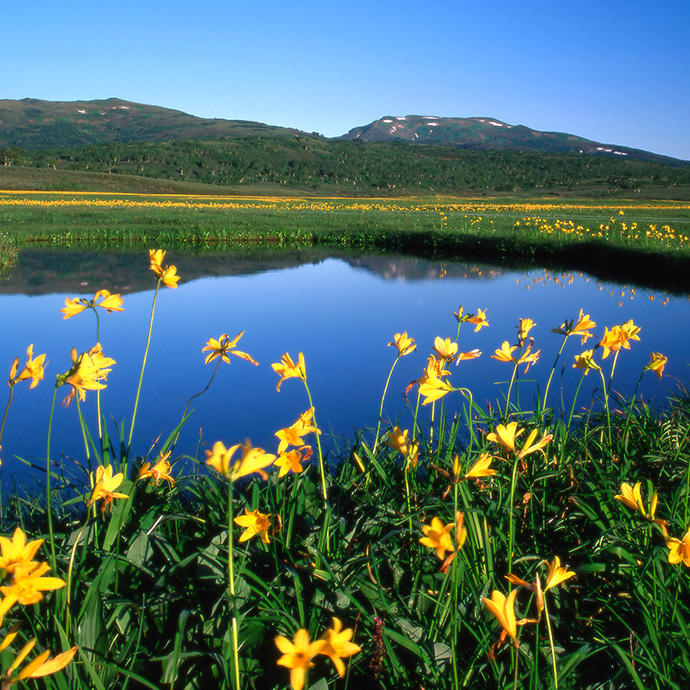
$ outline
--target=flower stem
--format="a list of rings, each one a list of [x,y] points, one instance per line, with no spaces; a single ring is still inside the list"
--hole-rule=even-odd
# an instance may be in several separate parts
[[[392,365],[388,375],[381,400],[376,434],[374,444],[371,450],[375,453],[380,433],[381,423],[382,420],[384,403],[388,387],[394,370],[400,358],[399,353]]]
[[[128,452],[131,444],[138,406],[143,377],[151,340],[152,327],[153,323],[157,298],[161,282],[160,277],[157,283],[152,305],[146,345],[144,354],[142,364],[135,401],[129,436],[128,441],[127,448]]]
[[[320,477],[321,475],[322,494],[324,502],[324,507],[328,510],[327,501],[327,493],[325,477],[325,471],[322,448],[320,442],[320,433],[315,433],[319,463]],[[316,414],[309,387],[306,379],[303,380],[308,397],[310,408],[314,409],[312,416],[312,421],[314,426],[318,431],[318,425],[316,421]]]
[[[2,438],[8,413],[13,399],[14,385],[10,385],[10,394],[5,410],[0,428],[0,442]]]
[[[46,510],[49,536],[50,540],[53,572],[55,571],[56,563],[55,546],[52,519],[51,492],[51,486],[50,451],[52,426],[57,389],[57,384],[54,388],[52,399],[48,425],[47,438],[46,463]]]
[[[555,690],[559,689],[558,688],[557,662],[555,652],[552,630],[547,605],[546,598],[545,596],[543,600],[544,604],[544,614],[546,618],[547,626],[549,637],[550,646],[552,658],[554,681]]]
[[[238,628],[235,607],[235,587],[233,557],[233,540],[232,536],[233,526],[233,503],[232,499],[233,491],[233,483],[230,479],[228,488],[228,580],[230,593],[231,617],[231,634],[233,653],[233,668],[236,690],[240,690],[240,676],[238,646]]]

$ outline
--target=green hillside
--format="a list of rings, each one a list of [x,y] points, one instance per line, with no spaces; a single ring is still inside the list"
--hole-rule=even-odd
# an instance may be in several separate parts
[[[508,151],[470,151],[457,147],[326,140],[307,137],[258,137],[254,136],[214,141],[182,141],[159,143],[104,144],[71,149],[45,150],[0,149],[0,160],[5,159],[0,185],[7,189],[84,189],[97,178],[79,178],[78,174],[100,175],[98,190],[109,181],[120,191],[138,191],[146,179],[163,181],[167,191],[179,190],[179,185],[206,185],[209,190],[234,189],[246,194],[251,188],[270,189],[270,193],[302,192],[315,194],[386,195],[431,193],[474,194],[540,194],[594,196],[610,195],[684,199],[690,197],[690,166],[676,167],[613,158],[573,154],[534,153]],[[47,175],[28,184],[29,170],[44,171]],[[64,178],[62,184],[48,187],[51,172]],[[136,189],[126,179],[139,178]]]

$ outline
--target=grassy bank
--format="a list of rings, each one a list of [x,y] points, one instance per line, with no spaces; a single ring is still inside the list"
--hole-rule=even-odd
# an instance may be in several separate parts
[[[684,391],[659,410],[615,394],[615,367],[631,348],[642,347],[639,327],[631,321],[603,330],[583,312],[553,327],[563,342],[555,362],[539,371],[539,394],[529,406],[519,393],[527,371],[539,361],[528,318],[521,318],[516,336],[492,354],[507,372],[494,405],[480,408],[459,381],[475,356],[473,333],[490,326],[482,310],[460,310],[452,316],[456,338],[416,344],[406,333],[390,334],[390,369],[419,349],[419,377],[404,393],[412,424],[405,428],[389,417],[351,439],[330,440],[311,391],[310,363],[294,351],[272,365],[279,390],[294,386],[303,392],[303,412],[298,419],[275,419],[276,446],[262,450],[238,439],[206,439],[197,456],[179,456],[175,449],[179,420],[140,458],[130,452],[139,397],[156,394],[140,381],[131,418],[113,426],[98,396],[118,367],[98,346],[73,356],[70,371],[46,374],[43,355],[32,351],[10,366],[9,395],[3,421],[12,424],[14,395],[33,395],[29,387],[55,385],[54,404],[67,396],[80,420],[86,406],[97,408],[99,425],[82,426],[85,453],[66,469],[51,453],[51,418],[35,421],[36,433],[46,433],[46,461],[36,468],[40,488],[3,494],[1,556],[2,663],[10,681],[45,673],[47,687],[62,689],[167,688],[420,688],[684,689],[690,679],[690,578],[690,404]],[[203,348],[210,377],[198,387],[226,385],[234,366],[253,365],[240,340],[220,335]],[[562,362],[602,382],[594,398],[575,400],[569,409],[558,408],[555,375]],[[162,252],[150,252],[153,287],[150,329],[156,329],[156,297],[180,279]],[[68,299],[63,312],[71,318],[87,318],[82,312],[127,309],[118,295]],[[665,357],[655,352],[639,377],[664,376]],[[381,409],[403,393],[389,378],[381,383]],[[52,649],[53,662],[39,656],[21,645],[37,637],[37,650]],[[417,423],[422,405],[433,409],[430,426]],[[114,328],[115,315],[101,326]]]
[[[599,277],[677,290],[690,290],[690,207],[687,203],[532,199],[461,199],[450,197],[427,197],[396,199],[342,199],[299,197],[231,197],[175,195],[0,192],[0,220],[3,232],[16,244],[43,243],[66,246],[101,247],[149,245],[186,247],[202,250],[224,245],[241,246],[251,244],[310,246],[314,245],[415,254],[428,257],[475,259],[525,267],[537,266],[588,271]]]

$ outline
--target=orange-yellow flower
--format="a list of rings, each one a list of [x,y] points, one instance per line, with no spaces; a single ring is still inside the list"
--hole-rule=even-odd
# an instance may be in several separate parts
[[[477,332],[483,327],[488,327],[489,324],[486,318],[486,310],[478,309],[477,311],[477,315],[471,314],[463,315],[463,307],[459,306],[458,312],[453,312],[453,314],[460,324],[461,323],[466,322],[475,325],[475,332]]]
[[[590,319],[590,314],[584,315],[582,309],[580,309],[578,320],[575,324],[572,319],[571,321],[566,320],[559,328],[552,329],[552,332],[564,335],[566,338],[572,335],[578,335],[582,337],[581,344],[584,344],[588,338],[593,337],[589,330],[596,327],[596,323]]]
[[[99,466],[91,476],[93,484],[92,492],[86,507],[89,507],[101,498],[103,502],[101,509],[103,511],[112,504],[113,499],[125,499],[129,497],[124,494],[114,492],[115,489],[119,487],[125,476],[120,472],[113,476],[113,465],[108,465],[107,467]]]
[[[36,638],[31,638],[19,652],[15,658],[12,664],[6,673],[7,678],[4,682],[2,688],[8,688],[13,684],[29,678],[33,678],[42,677],[56,673],[66,667],[70,662],[74,656],[77,650],[76,645],[67,651],[50,658],[50,649],[43,652],[24,667],[15,677],[11,674],[16,670],[36,644]]]
[[[424,537],[419,540],[421,544],[430,548],[434,549],[439,559],[444,560],[446,551],[452,552],[456,550],[451,539],[450,532],[457,526],[455,521],[444,526],[442,522],[438,517],[433,517],[430,525],[423,525],[422,530]]]
[[[305,445],[302,438],[310,433],[319,434],[322,432],[313,424],[314,408],[311,407],[301,415],[295,423],[289,427],[280,430],[274,434],[281,440],[278,449],[279,454],[283,452],[289,445],[297,447]]]
[[[645,366],[644,371],[651,370],[657,375],[658,379],[661,379],[663,374],[664,369],[667,362],[667,357],[660,353],[651,352],[651,355],[649,364]]]
[[[304,355],[300,351],[297,363],[295,363],[287,352],[283,355],[280,363],[274,363],[271,365],[275,372],[281,377],[277,385],[277,390],[279,391],[283,381],[289,378],[299,378],[303,381],[306,381],[306,372]]]
[[[47,563],[32,562],[23,566],[17,566],[14,571],[12,579],[9,584],[0,587],[0,591],[4,595],[3,606],[6,600],[16,602],[23,606],[34,604],[43,598],[42,592],[58,589],[66,585],[62,579],[54,577],[42,577],[50,568]]]
[[[114,359],[103,356],[100,343],[89,350],[78,356],[73,348],[72,355],[73,366],[67,373],[59,377],[57,385],[64,385],[68,384],[72,386],[72,390],[62,404],[69,405],[77,393],[81,401],[85,400],[87,390],[100,390],[106,387],[101,381],[105,381],[112,365],[116,363]]]
[[[302,449],[295,449],[284,453],[280,453],[274,463],[279,469],[278,477],[281,477],[287,474],[291,471],[296,474],[302,472],[304,468],[302,462],[311,456],[311,448],[305,448],[309,452],[302,455]]]
[[[326,643],[319,653],[329,657],[335,666],[338,673],[341,678],[345,675],[345,667],[342,661],[343,658],[348,658],[360,652],[361,648],[352,642],[353,630],[350,628],[343,629],[341,621],[337,618],[333,617],[333,627],[325,631],[321,638]]]
[[[524,342],[526,339],[531,329],[537,325],[531,318],[519,318],[518,334],[518,338],[520,342]]]
[[[644,506],[641,491],[641,482],[637,482],[633,488],[627,483],[621,483],[621,493],[613,498],[622,502],[627,507],[638,512],[647,519],[653,520],[656,510],[658,502],[658,495],[654,490],[650,502],[649,514]]]
[[[568,571],[567,568],[561,566],[559,557],[555,556],[553,561],[549,565],[546,583],[544,587],[544,592],[560,584],[570,578],[576,575],[573,571]]]
[[[14,532],[11,540],[6,537],[0,535],[0,568],[12,574],[18,566],[25,567],[33,562],[34,557],[44,541],[43,539],[35,540],[27,543],[25,534],[20,528],[16,528]]]
[[[487,453],[482,453],[472,466],[464,476],[465,479],[474,478],[478,478],[495,475],[498,472],[490,467],[493,458]]]
[[[292,690],[302,690],[306,672],[315,665],[310,661],[315,655],[319,654],[326,645],[326,640],[317,640],[310,643],[308,631],[301,629],[296,632],[293,642],[283,636],[275,637],[275,643],[282,655],[276,664],[289,668]]]
[[[239,443],[226,449],[222,442],[216,442],[211,451],[206,451],[207,458],[206,463],[229,480],[234,481],[240,478],[256,472],[265,480],[268,476],[264,469],[272,464],[277,459],[275,455],[266,453],[262,448],[252,448],[251,443],[247,440],[242,446],[241,457],[232,463],[232,457],[237,449],[241,447]]]
[[[47,363],[44,363],[46,355],[42,354],[33,359],[33,343],[27,349],[27,362],[24,368],[17,374],[19,362],[18,358],[15,359],[12,365],[10,373],[9,382],[10,387],[13,387],[17,382],[25,380],[31,379],[30,389],[33,389],[44,376],[44,373]]]
[[[515,600],[518,590],[515,589],[510,591],[507,597],[499,591],[495,590],[491,593],[491,598],[483,598],[483,601],[488,609],[496,618],[503,629],[511,638],[516,644],[517,640],[517,624],[514,607],[515,605]]]
[[[457,358],[458,347],[457,343],[453,342],[448,338],[443,339],[437,336],[434,343],[433,350],[438,356],[442,360],[449,363],[453,362]]]
[[[516,362],[513,352],[517,349],[518,345],[510,346],[508,341],[504,341],[500,349],[496,349],[494,354],[491,357],[499,361],[506,362]]]
[[[601,371],[601,367],[593,360],[593,356],[594,350],[587,350],[578,355],[575,356],[575,364],[573,364],[573,368],[577,368],[584,369],[584,375],[587,375],[590,369]]]
[[[239,539],[240,543],[248,540],[259,534],[261,535],[261,540],[267,544],[270,542],[268,534],[271,524],[269,515],[261,513],[258,509],[250,512],[245,507],[245,515],[234,518],[234,522],[240,526],[245,528],[245,530]]]
[[[388,347],[394,345],[398,350],[398,356],[401,357],[411,353],[417,348],[416,344],[412,338],[408,336],[406,331],[404,332],[395,334],[393,342],[388,343]]]
[[[231,354],[244,359],[258,366],[258,363],[250,355],[242,351],[233,349],[244,333],[242,330],[231,342],[227,334],[222,334],[217,340],[212,337],[202,349],[202,352],[209,352],[204,363],[206,364],[219,357],[230,365],[230,360],[227,354]]]
[[[175,288],[180,278],[176,274],[177,268],[174,266],[163,267],[162,263],[165,256],[165,251],[161,249],[156,250],[149,250],[150,260],[150,268],[156,275],[159,281],[163,283],[166,287]]]
[[[120,294],[112,294],[107,290],[103,289],[96,292],[93,299],[77,298],[65,298],[65,307],[60,310],[64,315],[63,320],[70,318],[88,308],[93,308],[100,307],[104,309],[109,313],[116,311],[125,311],[121,306],[123,302],[122,298]]]
[[[157,462],[152,466],[150,462],[145,462],[142,466],[137,475],[136,481],[149,477],[154,479],[156,485],[162,480],[169,482],[171,486],[174,484],[174,480],[170,474],[171,465],[168,459],[172,451],[169,451],[161,456]]]
[[[452,386],[442,379],[434,377],[430,377],[423,383],[419,386],[419,392],[425,399],[422,404],[425,405],[435,401],[441,398],[454,390]]]
[[[666,546],[669,550],[668,560],[670,564],[677,564],[682,561],[686,566],[690,567],[690,530],[688,530],[681,541],[680,539],[670,538],[666,541]]]
[[[494,432],[487,434],[487,440],[497,443],[509,450],[516,452],[515,440],[519,435],[523,433],[524,429],[517,430],[517,422],[511,422],[506,425],[499,424]]]
[[[401,430],[399,427],[395,426],[391,431],[386,434],[386,438],[385,445],[396,450],[400,453],[405,456],[408,450],[408,440],[409,430]]]

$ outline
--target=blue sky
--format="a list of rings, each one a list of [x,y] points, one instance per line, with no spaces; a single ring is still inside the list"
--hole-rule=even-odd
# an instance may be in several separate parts
[[[0,78],[0,98],[20,99],[75,100],[114,97],[178,109],[197,116],[253,120],[336,136],[385,115],[487,116],[541,130],[563,131],[607,143],[634,147],[690,160],[690,3],[686,0],[584,0],[580,1],[482,0],[373,2],[369,1],[197,0],[87,2],[80,0],[19,0],[2,4],[4,66]]]

